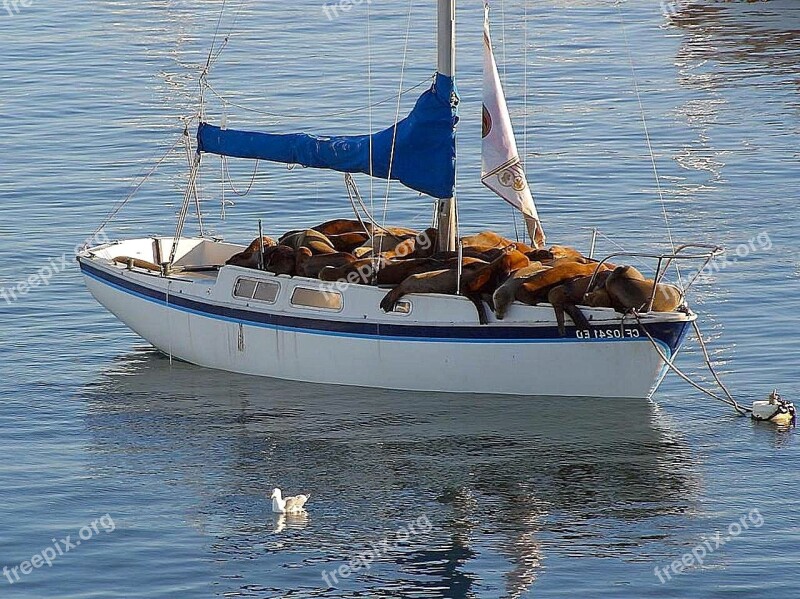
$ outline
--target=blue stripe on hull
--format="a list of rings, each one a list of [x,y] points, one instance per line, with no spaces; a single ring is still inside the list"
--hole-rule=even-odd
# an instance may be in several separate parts
[[[81,270],[86,276],[129,294],[182,311],[216,319],[275,329],[315,334],[365,338],[428,342],[514,343],[565,342],[648,342],[647,337],[640,326],[626,323],[625,329],[639,329],[640,337],[613,337],[584,339],[576,336],[576,328],[568,326],[566,336],[561,337],[556,326],[438,326],[357,322],[315,319],[226,307],[202,302],[171,294],[168,301],[165,293],[131,281],[116,277],[80,260]],[[687,331],[687,321],[647,324],[648,332],[673,354],[680,345]],[[619,329],[619,325],[605,324],[589,329],[595,331]]]

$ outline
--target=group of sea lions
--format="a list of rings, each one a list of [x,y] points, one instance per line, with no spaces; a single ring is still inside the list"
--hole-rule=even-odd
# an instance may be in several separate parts
[[[585,329],[590,325],[578,306],[610,307],[622,313],[648,310],[654,284],[656,288],[652,309],[661,312],[677,310],[683,302],[682,292],[675,286],[647,279],[633,267],[599,263],[566,246],[553,246],[548,249],[536,249],[488,231],[462,238],[461,264],[459,281],[459,253],[450,251],[436,251],[437,229],[430,228],[421,232],[397,227],[377,227],[354,220],[334,219],[311,229],[288,231],[276,241],[270,237],[257,238],[243,251],[231,257],[225,264],[264,269],[272,273],[354,283],[392,287],[380,303],[383,311],[391,311],[404,295],[414,293],[462,294],[474,303],[481,325],[488,322],[486,305],[492,309],[497,319],[503,319],[514,300],[529,305],[546,302],[553,306],[561,335],[565,334],[565,314],[569,315],[578,328]]]

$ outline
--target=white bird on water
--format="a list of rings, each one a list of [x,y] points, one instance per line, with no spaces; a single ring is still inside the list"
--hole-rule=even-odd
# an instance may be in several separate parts
[[[274,488],[271,496],[272,502],[272,511],[275,513],[282,513],[297,514],[305,512],[304,506],[310,497],[310,495],[297,495],[283,499],[281,489],[279,488]]]

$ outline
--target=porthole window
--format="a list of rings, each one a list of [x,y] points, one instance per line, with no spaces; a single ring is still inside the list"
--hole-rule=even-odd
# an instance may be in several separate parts
[[[397,302],[393,308],[392,312],[400,314],[408,314],[411,312],[412,306],[411,302],[403,300]]]
[[[342,294],[336,291],[325,291],[300,287],[296,287],[291,298],[291,302],[293,306],[309,308],[313,308],[329,310],[341,310],[343,305]]]

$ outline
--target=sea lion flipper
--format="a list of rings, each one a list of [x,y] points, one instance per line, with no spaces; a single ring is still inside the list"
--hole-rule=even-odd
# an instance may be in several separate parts
[[[564,304],[563,309],[572,319],[578,329],[585,330],[590,328],[589,322],[578,307],[573,304]],[[560,327],[560,331],[563,337],[565,332],[561,331],[563,324]],[[563,322],[563,313],[562,315],[562,324]]]
[[[564,314],[565,310],[563,305],[558,303],[554,303],[553,308],[555,315],[557,323],[560,336],[565,336],[565,321]]]
[[[393,289],[388,292],[381,301],[380,306],[385,312],[389,312],[393,310],[396,304],[404,293],[399,285]]]
[[[478,315],[480,325],[488,324],[488,317],[486,311],[485,306],[482,299],[479,294],[468,293],[464,295],[475,305]]]

